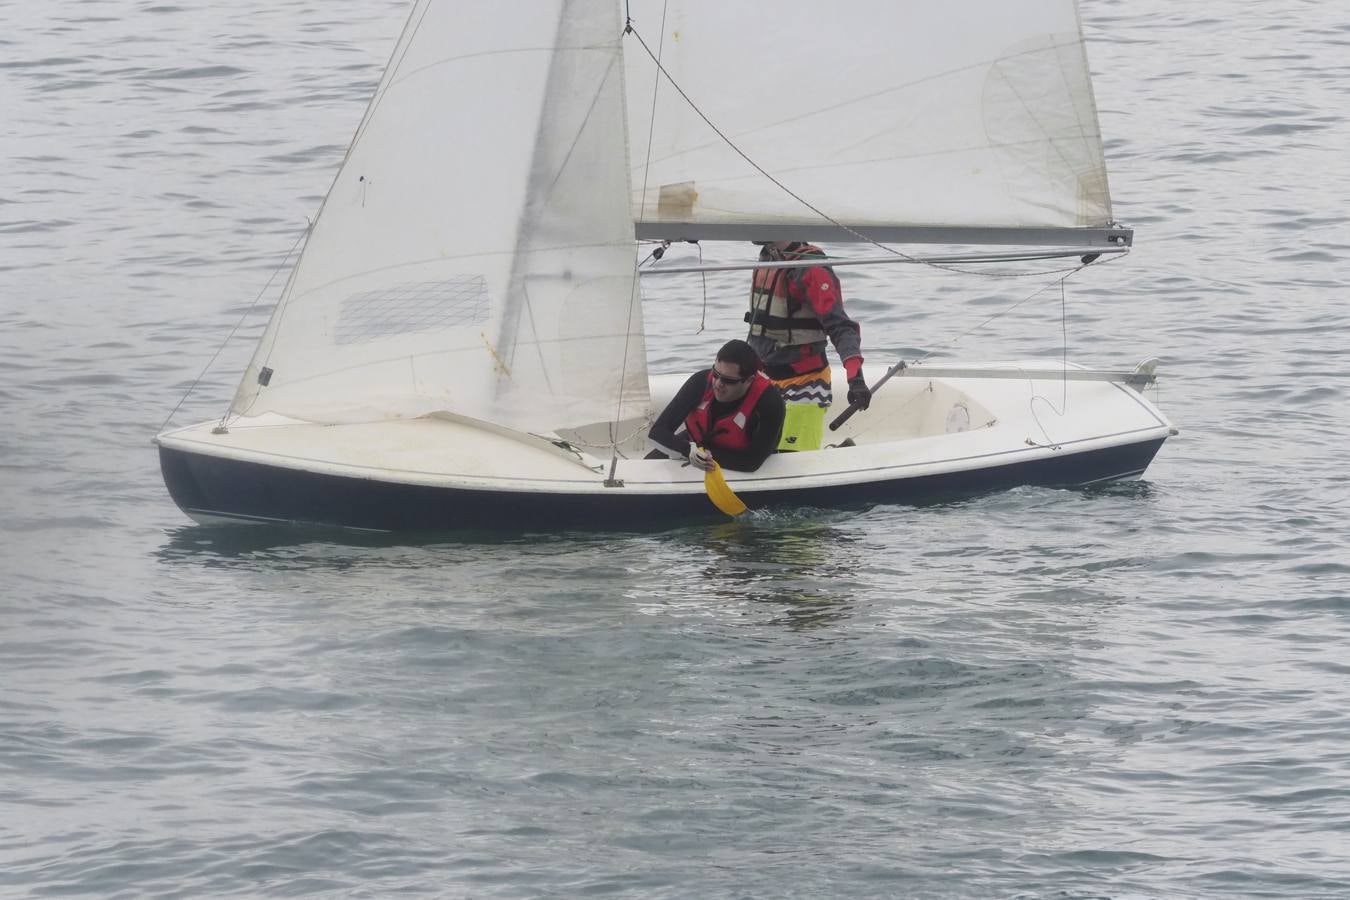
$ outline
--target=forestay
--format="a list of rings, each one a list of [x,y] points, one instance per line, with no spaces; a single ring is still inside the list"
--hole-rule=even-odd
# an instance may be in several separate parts
[[[232,404],[234,414],[273,412],[309,421],[344,422],[409,417],[442,410],[524,431],[538,432],[647,415],[649,400],[629,201],[629,167],[623,122],[622,22],[614,0],[535,0],[526,15],[510,12],[496,0],[418,0],[316,222],[303,253]]]
[[[1078,16],[1074,0],[964,0],[959,4],[896,0],[861,0],[829,6],[801,1],[770,4],[721,0],[630,0],[633,26],[673,79],[742,152],[803,200],[872,238],[920,238],[925,229],[944,242],[953,229],[1001,229],[1006,243],[1064,242],[1045,229],[1101,229],[1113,222],[1098,122]],[[822,217],[782,190],[723,141],[658,72],[647,52],[631,44],[627,49],[628,114],[632,146],[634,215],[640,236],[675,238],[784,237],[855,241],[858,237],[823,226]]]

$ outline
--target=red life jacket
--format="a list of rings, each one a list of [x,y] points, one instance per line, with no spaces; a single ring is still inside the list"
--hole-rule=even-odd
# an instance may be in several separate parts
[[[749,311],[744,318],[751,326],[750,333],[769,338],[781,346],[807,345],[825,341],[827,337],[812,307],[793,294],[802,294],[798,284],[805,269],[754,269]],[[799,244],[781,254],[784,260],[798,260],[826,256],[821,249],[809,244]],[[832,270],[825,268],[835,284],[836,296],[838,296],[838,281]]]
[[[756,372],[752,377],[751,385],[733,414],[719,418],[715,423],[710,423],[711,405],[714,400],[714,378],[710,370],[704,393],[700,402],[685,420],[685,427],[692,440],[701,446],[740,450],[750,449],[750,440],[747,431],[750,416],[763,393],[773,383],[761,372]]]

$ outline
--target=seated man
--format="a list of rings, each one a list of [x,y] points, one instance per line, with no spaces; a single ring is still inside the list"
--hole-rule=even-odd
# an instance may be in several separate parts
[[[692,374],[652,426],[648,437],[660,448],[647,455],[648,459],[668,458],[685,459],[700,470],[711,471],[714,460],[725,468],[743,471],[755,471],[778,446],[786,409],[781,392],[759,369],[759,357],[749,344],[740,340],[731,340],[718,351],[714,367]]]

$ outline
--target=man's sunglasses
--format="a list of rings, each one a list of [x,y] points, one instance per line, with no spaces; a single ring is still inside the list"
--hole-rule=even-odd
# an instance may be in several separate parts
[[[727,376],[714,369],[711,370],[712,377],[717,381],[729,386],[733,386],[743,383],[748,380],[752,376],[736,377]]]

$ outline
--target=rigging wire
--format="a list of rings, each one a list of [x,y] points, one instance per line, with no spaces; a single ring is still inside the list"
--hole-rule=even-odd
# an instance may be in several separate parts
[[[638,269],[650,262],[657,262],[661,260],[665,252],[669,247],[671,242],[667,240],[651,242],[658,244],[645,258],[638,263]]]
[[[1060,279],[1060,286],[1062,343],[1061,347],[1062,395],[1062,407],[1067,411],[1067,305],[1065,283],[1065,279]]]
[[[941,343],[914,360],[917,364],[944,349],[949,349],[975,332],[994,321],[1013,312],[1025,304],[1051,288],[1057,282],[1048,282],[1011,306],[989,316],[977,324],[948,341]]]
[[[1062,389],[1061,402],[1058,408],[1046,397],[1036,392],[1034,383],[1028,383],[1032,393],[1029,402],[1029,412],[1050,446],[1058,446],[1058,442],[1054,440],[1036,410],[1036,401],[1040,400],[1046,404],[1055,415],[1061,418],[1067,414],[1067,304],[1064,278],[1059,281],[1061,308],[1061,385]]]
[[[1048,282],[1012,305],[987,317],[979,323],[946,342],[939,344],[913,361],[921,362],[944,349],[949,349],[975,332],[994,321],[1013,312],[1025,304],[1058,284],[1063,288],[1064,283],[1080,271],[1093,263],[1089,262],[1072,269],[1058,279]],[[1126,254],[1105,260],[1106,263],[1113,262]]]
[[[702,306],[700,324],[696,334],[701,334],[706,328],[706,316],[708,300],[707,281],[707,273],[704,271],[700,273],[702,285]],[[699,259],[699,265],[703,266],[703,249],[701,243],[697,244]]]
[[[310,224],[307,219],[306,227],[297,238],[248,307],[222,342],[161,425],[158,431],[162,432],[208,372],[217,359],[268,290],[279,272],[283,270],[296,248],[309,232]],[[217,427],[223,427],[229,415],[228,406]]]
[[[1060,409],[1056,409],[1051,401],[1035,392],[1034,386],[1029,402],[1032,418],[1039,425],[1048,444],[1055,444],[1035,410],[1035,401],[1039,399],[1047,403],[1056,414],[1062,416],[1067,408],[1067,306],[1066,281],[1075,273],[1071,272],[1063,277],[1049,282],[1011,306],[987,317],[979,323],[951,340],[937,346],[915,359],[913,363],[920,363],[942,350],[951,348],[962,340],[990,323],[1011,313],[1031,300],[1058,285],[1060,290],[1061,320],[1061,375],[1062,395]],[[856,433],[862,434],[887,421],[912,401],[907,401],[896,413],[879,420],[874,420],[856,429]]]
[[[313,230],[343,175],[357,145],[388,91],[381,91],[378,84],[370,100],[316,213],[305,234]],[[411,15],[405,24],[380,84],[392,85],[407,55],[408,50],[421,27],[430,9],[430,3],[422,6],[421,15],[415,18]],[[274,315],[279,329],[289,305],[290,296],[284,288]],[[263,368],[270,361],[273,346],[269,346],[260,364]],[[224,428],[231,411],[228,407],[220,421],[219,427]],[[258,397],[256,393],[244,412],[251,410]],[[297,270],[304,257],[304,249],[296,263]],[[362,203],[364,207],[365,190],[363,186]],[[362,175],[362,183],[368,185]]]
[[[1064,278],[1060,282],[1062,348],[1061,353],[1061,384],[1062,388],[1061,403],[1057,409],[1050,399],[1037,392],[1033,381],[1028,383],[1031,395],[1028,401],[1028,410],[1033,420],[1040,429],[1049,446],[1056,448],[1060,445],[1050,434],[1037,411],[1036,401],[1041,401],[1058,417],[1063,418],[1067,412],[1067,317]]]
[[[640,308],[641,302],[640,280],[636,274],[640,264],[634,268],[633,279],[634,283],[630,297],[629,312],[625,331],[624,352],[621,366],[615,418],[610,428],[612,454],[607,484],[615,483],[615,477],[619,455],[619,441],[615,439],[615,430],[622,419],[622,409],[625,390],[627,365],[632,336],[632,319],[634,303]],[[660,79],[654,79],[652,98],[652,110],[649,116],[649,130],[639,215],[645,210],[655,121]],[[663,52],[667,6],[667,1],[663,6],[660,30],[661,40],[658,45],[658,54]],[[625,0],[625,34],[632,30],[631,5]],[[668,240],[652,251],[648,258],[659,260],[669,245]],[[618,58],[622,60],[622,33],[616,45],[619,50]]]
[[[639,218],[645,214],[647,192],[649,184],[649,176],[652,153],[652,140],[654,133],[658,94],[661,81],[658,77],[653,84],[651,111],[649,115],[649,129],[644,167],[641,200],[639,207]],[[660,37],[656,59],[659,68],[660,58],[663,52],[668,1],[663,3],[660,30]],[[632,21],[626,1],[626,31],[632,31]]]

